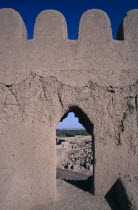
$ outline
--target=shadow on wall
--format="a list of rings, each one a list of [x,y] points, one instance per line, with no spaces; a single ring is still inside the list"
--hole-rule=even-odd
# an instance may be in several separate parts
[[[93,186],[93,182],[92,184],[93,180],[93,176],[91,176],[86,180],[63,180],[73,185],[82,190],[86,192],[89,192],[93,194],[94,189],[92,188]]]
[[[129,210],[133,209],[131,207],[131,202],[130,202],[126,193],[125,187],[123,185],[122,181],[119,179],[118,179],[108,192],[105,196],[105,198],[112,210]]]

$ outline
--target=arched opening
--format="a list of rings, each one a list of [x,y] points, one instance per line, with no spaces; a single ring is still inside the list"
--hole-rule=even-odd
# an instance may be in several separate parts
[[[66,118],[74,114],[75,118],[79,121],[79,125],[77,125],[71,122],[65,126],[63,127],[60,125],[57,130],[56,134],[57,134],[56,142],[57,154],[57,177],[66,181],[84,190],[84,191],[88,191],[94,194],[94,186],[95,164],[95,156],[94,133],[94,127],[93,123],[89,120],[88,116],[77,106],[73,106],[69,108],[69,109],[63,116],[60,121],[61,123]]]

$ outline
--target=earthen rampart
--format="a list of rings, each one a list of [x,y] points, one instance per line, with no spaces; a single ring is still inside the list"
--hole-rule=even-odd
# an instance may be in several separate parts
[[[138,174],[138,65],[138,9],[129,11],[123,20],[118,32],[117,40],[113,40],[110,20],[105,12],[95,9],[86,11],[82,16],[80,21],[77,40],[68,40],[66,20],[60,12],[52,10],[47,10],[42,12],[37,16],[34,28],[34,37],[30,40],[27,39],[27,34],[26,27],[19,13],[12,9],[0,9],[0,142],[0,210],[35,209],[36,206],[56,200],[57,193],[56,184],[56,127],[62,116],[72,110],[79,118],[81,122],[92,135],[94,143],[94,182],[95,194],[104,196],[118,179],[124,180],[126,176],[130,176],[132,181],[137,180]],[[138,208],[138,204],[134,193],[126,186],[129,196],[133,197],[132,204]]]

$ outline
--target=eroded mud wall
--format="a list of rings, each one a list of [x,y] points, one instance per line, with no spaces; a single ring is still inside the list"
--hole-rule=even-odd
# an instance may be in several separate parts
[[[137,146],[138,114],[138,58],[138,39],[137,35],[138,17],[138,10],[133,10],[128,12],[119,31],[119,38],[124,40],[112,40],[112,33],[109,19],[103,11],[97,10],[90,10],[84,13],[80,21],[78,40],[68,40],[66,22],[61,13],[52,10],[44,11],[38,15],[34,29],[34,37],[31,41],[26,39],[26,30],[23,21],[18,13],[11,9],[1,9],[0,12],[0,119],[0,185],[0,209],[34,209],[38,206],[43,205],[56,199],[56,142],[55,144],[56,127],[62,116],[73,106],[78,106],[87,116],[94,125],[95,149],[95,156],[96,160],[95,171],[95,193],[104,196],[118,178],[122,179],[126,175],[137,176],[138,156]]]

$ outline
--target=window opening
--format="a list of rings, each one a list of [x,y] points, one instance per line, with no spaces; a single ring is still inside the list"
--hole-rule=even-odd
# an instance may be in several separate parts
[[[94,150],[94,144],[93,125],[90,121],[86,115],[80,108],[76,107],[72,107],[61,119],[57,128],[56,133],[56,139],[57,161],[57,178],[63,179],[64,180],[74,185],[79,188],[83,189],[84,191],[88,191],[94,194],[94,161],[95,157]]]

